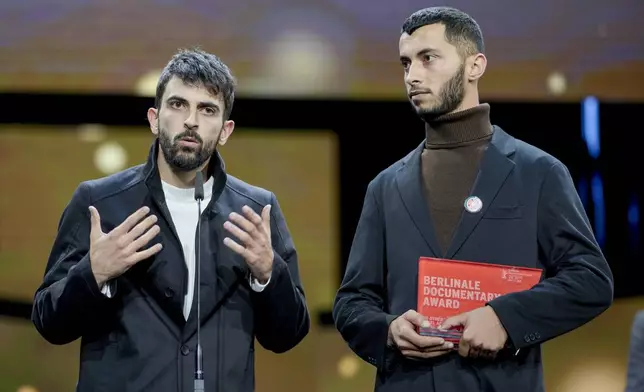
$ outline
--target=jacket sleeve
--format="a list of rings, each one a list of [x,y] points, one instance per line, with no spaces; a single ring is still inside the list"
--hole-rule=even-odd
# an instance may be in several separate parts
[[[89,240],[90,218],[88,209],[90,201],[87,186],[84,182],[76,189],[59,222],[57,234],[47,263],[43,281],[35,294],[32,312],[32,320],[39,333],[49,342],[55,344],[67,344],[82,336],[93,319],[109,300],[99,289],[92,271],[89,258]]]
[[[260,292],[251,291],[255,318],[255,331],[257,340],[265,349],[278,353],[286,352],[296,346],[308,333],[310,326],[310,318],[306,303],[305,296],[299,274],[298,257],[294,244],[278,202],[274,195],[271,195],[271,234],[274,253],[273,268],[270,281],[266,287]]]
[[[627,383],[625,392],[633,392],[644,391],[644,311],[639,311],[636,315],[632,326],[630,340],[627,374]]]
[[[353,241],[345,274],[335,299],[333,310],[334,321],[339,332],[352,350],[362,359],[380,369],[384,366],[387,350],[387,340],[389,325],[397,316],[386,313],[386,288],[384,226],[384,220],[373,190],[373,181],[368,187],[362,211]]]
[[[592,232],[591,226],[568,171],[564,165],[557,161],[547,171],[541,187],[537,216],[537,232],[540,258],[545,266],[545,279],[530,290],[504,295],[489,302],[507,331],[511,344],[518,349],[545,342],[579,327],[597,317],[611,305],[613,300],[613,275]]]

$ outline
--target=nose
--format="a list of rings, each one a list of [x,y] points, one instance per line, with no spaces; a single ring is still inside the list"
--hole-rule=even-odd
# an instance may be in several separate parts
[[[184,120],[184,127],[189,130],[193,130],[197,128],[198,126],[197,115],[197,111],[192,109],[189,113],[188,117]]]
[[[422,80],[421,76],[422,66],[419,62],[412,61],[409,67],[405,76],[405,81],[409,87],[414,87],[421,84]]]

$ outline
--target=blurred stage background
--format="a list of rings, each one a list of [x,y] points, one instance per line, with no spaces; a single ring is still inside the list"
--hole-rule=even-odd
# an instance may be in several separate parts
[[[58,392],[74,390],[78,368],[78,343],[53,347],[40,338],[29,320],[30,303],[41,278],[60,215],[78,182],[112,173],[145,160],[152,138],[145,120],[160,70],[179,47],[199,46],[220,56],[239,78],[239,92],[232,116],[238,128],[222,151],[229,172],[251,183],[270,189],[278,196],[301,257],[301,273],[314,323],[310,335],[294,351],[278,356],[257,348],[257,391],[307,390],[323,392],[370,391],[373,385],[374,368],[354,357],[331,323],[329,311],[342,274],[369,180],[423,141],[423,126],[406,102],[397,45],[401,23],[413,10],[438,4],[412,0],[402,2],[317,0],[232,1],[180,0],[63,0],[3,0],[0,6],[0,304],[0,392]],[[569,167],[616,278],[616,304],[596,321],[544,345],[547,391],[618,392],[624,388],[630,326],[635,310],[644,309],[644,272],[640,212],[643,196],[641,150],[644,140],[638,114],[644,111],[644,27],[639,17],[644,14],[644,3],[631,0],[556,1],[456,0],[443,2],[469,13],[481,24],[487,44],[488,68],[481,85],[482,100],[492,105],[492,120],[508,132],[555,155]]]

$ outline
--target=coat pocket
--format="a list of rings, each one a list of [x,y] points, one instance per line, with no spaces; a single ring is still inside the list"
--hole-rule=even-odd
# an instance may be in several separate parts
[[[524,206],[501,206],[497,207],[491,207],[484,213],[483,219],[519,219],[523,217],[524,213]]]

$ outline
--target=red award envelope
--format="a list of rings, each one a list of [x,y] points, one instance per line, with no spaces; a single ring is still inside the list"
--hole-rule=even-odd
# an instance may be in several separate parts
[[[429,328],[419,328],[419,334],[424,335],[438,336],[457,343],[463,327],[448,331],[441,331],[437,329],[443,321],[452,316],[484,306],[489,301],[502,295],[530,289],[541,280],[542,269],[530,268],[466,261],[421,257],[418,266],[418,283],[417,312],[428,318]]]

